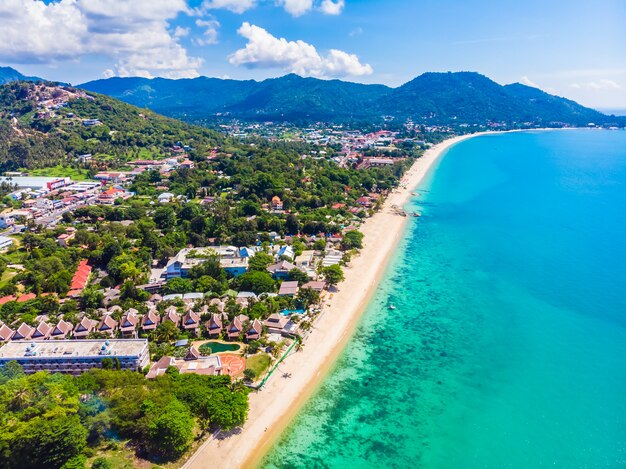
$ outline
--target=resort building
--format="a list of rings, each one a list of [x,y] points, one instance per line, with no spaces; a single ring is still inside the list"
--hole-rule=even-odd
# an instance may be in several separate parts
[[[167,264],[165,273],[168,280],[176,277],[186,278],[189,272],[193,267],[206,262],[210,255],[217,255],[220,260],[220,267],[233,276],[237,276],[246,272],[248,268],[248,257],[240,257],[240,253],[239,249],[233,246],[213,246],[202,248],[184,248],[174,257]]]
[[[118,361],[122,369],[135,371],[140,370],[149,364],[148,340],[144,339],[127,339],[117,340],[111,339],[109,340],[73,340],[51,341],[17,341],[8,343],[0,349],[0,367],[11,361],[17,361],[23,368],[25,373],[34,373],[38,371],[44,371],[64,373],[77,375],[94,368],[102,368],[102,359],[109,358]]]

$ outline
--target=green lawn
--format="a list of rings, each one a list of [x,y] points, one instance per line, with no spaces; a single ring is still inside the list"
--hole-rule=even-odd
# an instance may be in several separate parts
[[[30,176],[49,177],[71,177],[72,180],[77,181],[87,180],[87,170],[83,169],[69,167],[67,166],[58,165],[53,167],[43,168],[28,170],[21,170],[28,172]]]
[[[269,355],[260,353],[247,358],[246,359],[246,367],[255,371],[257,379],[259,378],[266,372],[270,365],[271,359]]]

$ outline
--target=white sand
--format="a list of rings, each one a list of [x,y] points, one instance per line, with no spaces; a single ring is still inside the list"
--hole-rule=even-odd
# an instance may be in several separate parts
[[[345,271],[345,280],[338,286],[339,292],[334,294],[305,342],[303,350],[287,357],[260,392],[250,394],[249,418],[240,433],[223,440],[212,439],[203,444],[183,467],[188,468],[218,468],[222,469],[255,467],[323,379],[348,341],[362,313],[370,299],[402,235],[408,218],[392,213],[391,205],[404,206],[409,199],[412,191],[422,180],[432,165],[445,150],[455,143],[480,134],[473,134],[449,139],[427,150],[405,175],[399,188],[389,195],[382,210],[366,221],[360,229],[364,234],[364,246],[359,255],[352,259],[349,267]],[[288,373],[292,376],[287,379],[282,377],[283,373]]]

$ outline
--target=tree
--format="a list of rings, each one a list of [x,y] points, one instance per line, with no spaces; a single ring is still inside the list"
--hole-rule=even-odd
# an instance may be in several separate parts
[[[169,460],[177,459],[190,447],[193,437],[193,429],[194,423],[189,409],[177,399],[174,399],[157,413],[149,422],[147,428],[147,446],[150,451],[163,457]]]
[[[236,278],[236,282],[241,290],[246,291],[251,291],[257,294],[274,291],[275,282],[268,272],[254,271],[250,271]]]
[[[270,255],[264,252],[258,252],[253,256],[249,258],[249,269],[252,271],[266,271],[267,267],[274,262],[274,258]]]
[[[325,280],[329,285],[334,286],[344,280],[344,275],[343,271],[339,265],[335,264],[336,265],[327,266],[321,269],[321,273]]]
[[[348,232],[344,234],[341,244],[342,249],[346,250],[355,249],[361,249],[363,245],[363,240],[364,234],[358,231],[354,230]]]
[[[91,466],[91,469],[113,469],[113,465],[110,460],[107,459],[102,457],[97,457],[93,462]]]
[[[301,288],[297,294],[297,299],[301,304],[304,309],[306,309],[312,305],[319,303],[320,299],[320,293],[317,291],[310,288]]]
[[[153,216],[153,219],[159,229],[169,229],[174,227],[176,223],[176,216],[173,207],[168,205],[169,206],[163,206],[156,209]]]
[[[87,432],[76,415],[62,415],[49,418],[37,417],[29,421],[25,428],[16,435],[12,447],[12,452],[6,460],[4,454],[0,456],[0,465],[7,468],[18,467],[36,467],[59,468],[65,463],[82,452],[86,445]]]
[[[191,280],[178,277],[170,279],[167,283],[163,288],[163,292],[166,294],[187,293],[191,292],[193,289],[193,284]]]
[[[256,376],[256,372],[252,369],[248,368],[246,368],[243,373],[246,380],[251,381],[253,381]]]
[[[310,280],[308,275],[304,272],[298,268],[294,268],[289,271],[288,276],[289,274],[289,279],[293,281],[298,281],[299,285],[302,285],[306,283]]]
[[[154,336],[156,342],[170,342],[178,338],[180,333],[177,327],[173,322],[169,321],[163,321],[156,327]]]
[[[102,304],[104,298],[104,294],[93,286],[89,286],[82,291],[80,298],[80,304],[82,309],[94,309],[99,308]]]

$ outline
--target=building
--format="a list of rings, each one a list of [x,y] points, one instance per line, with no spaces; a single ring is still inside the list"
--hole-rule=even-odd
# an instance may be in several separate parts
[[[101,368],[103,359],[108,358],[118,361],[122,369],[137,371],[149,365],[148,341],[144,339],[110,339],[108,340],[69,340],[47,341],[23,341],[9,342],[0,349],[0,367],[11,361],[17,361],[23,368],[25,373],[34,373],[38,371],[58,372],[77,375],[94,368]]]
[[[283,281],[280,287],[278,294],[280,296],[294,296],[298,293],[299,289],[298,281]]]
[[[284,205],[283,204],[282,200],[278,196],[274,196],[271,201],[271,206],[272,210],[279,211],[283,210]]]
[[[233,276],[238,276],[246,272],[248,268],[248,257],[239,257],[239,250],[233,246],[213,246],[202,248],[187,248],[183,249],[167,263],[165,274],[167,279],[179,277],[186,278],[192,267],[205,263],[210,255],[217,255],[220,260],[220,267]]]
[[[13,239],[7,237],[1,236],[0,237],[0,250],[8,248],[13,245]]]

